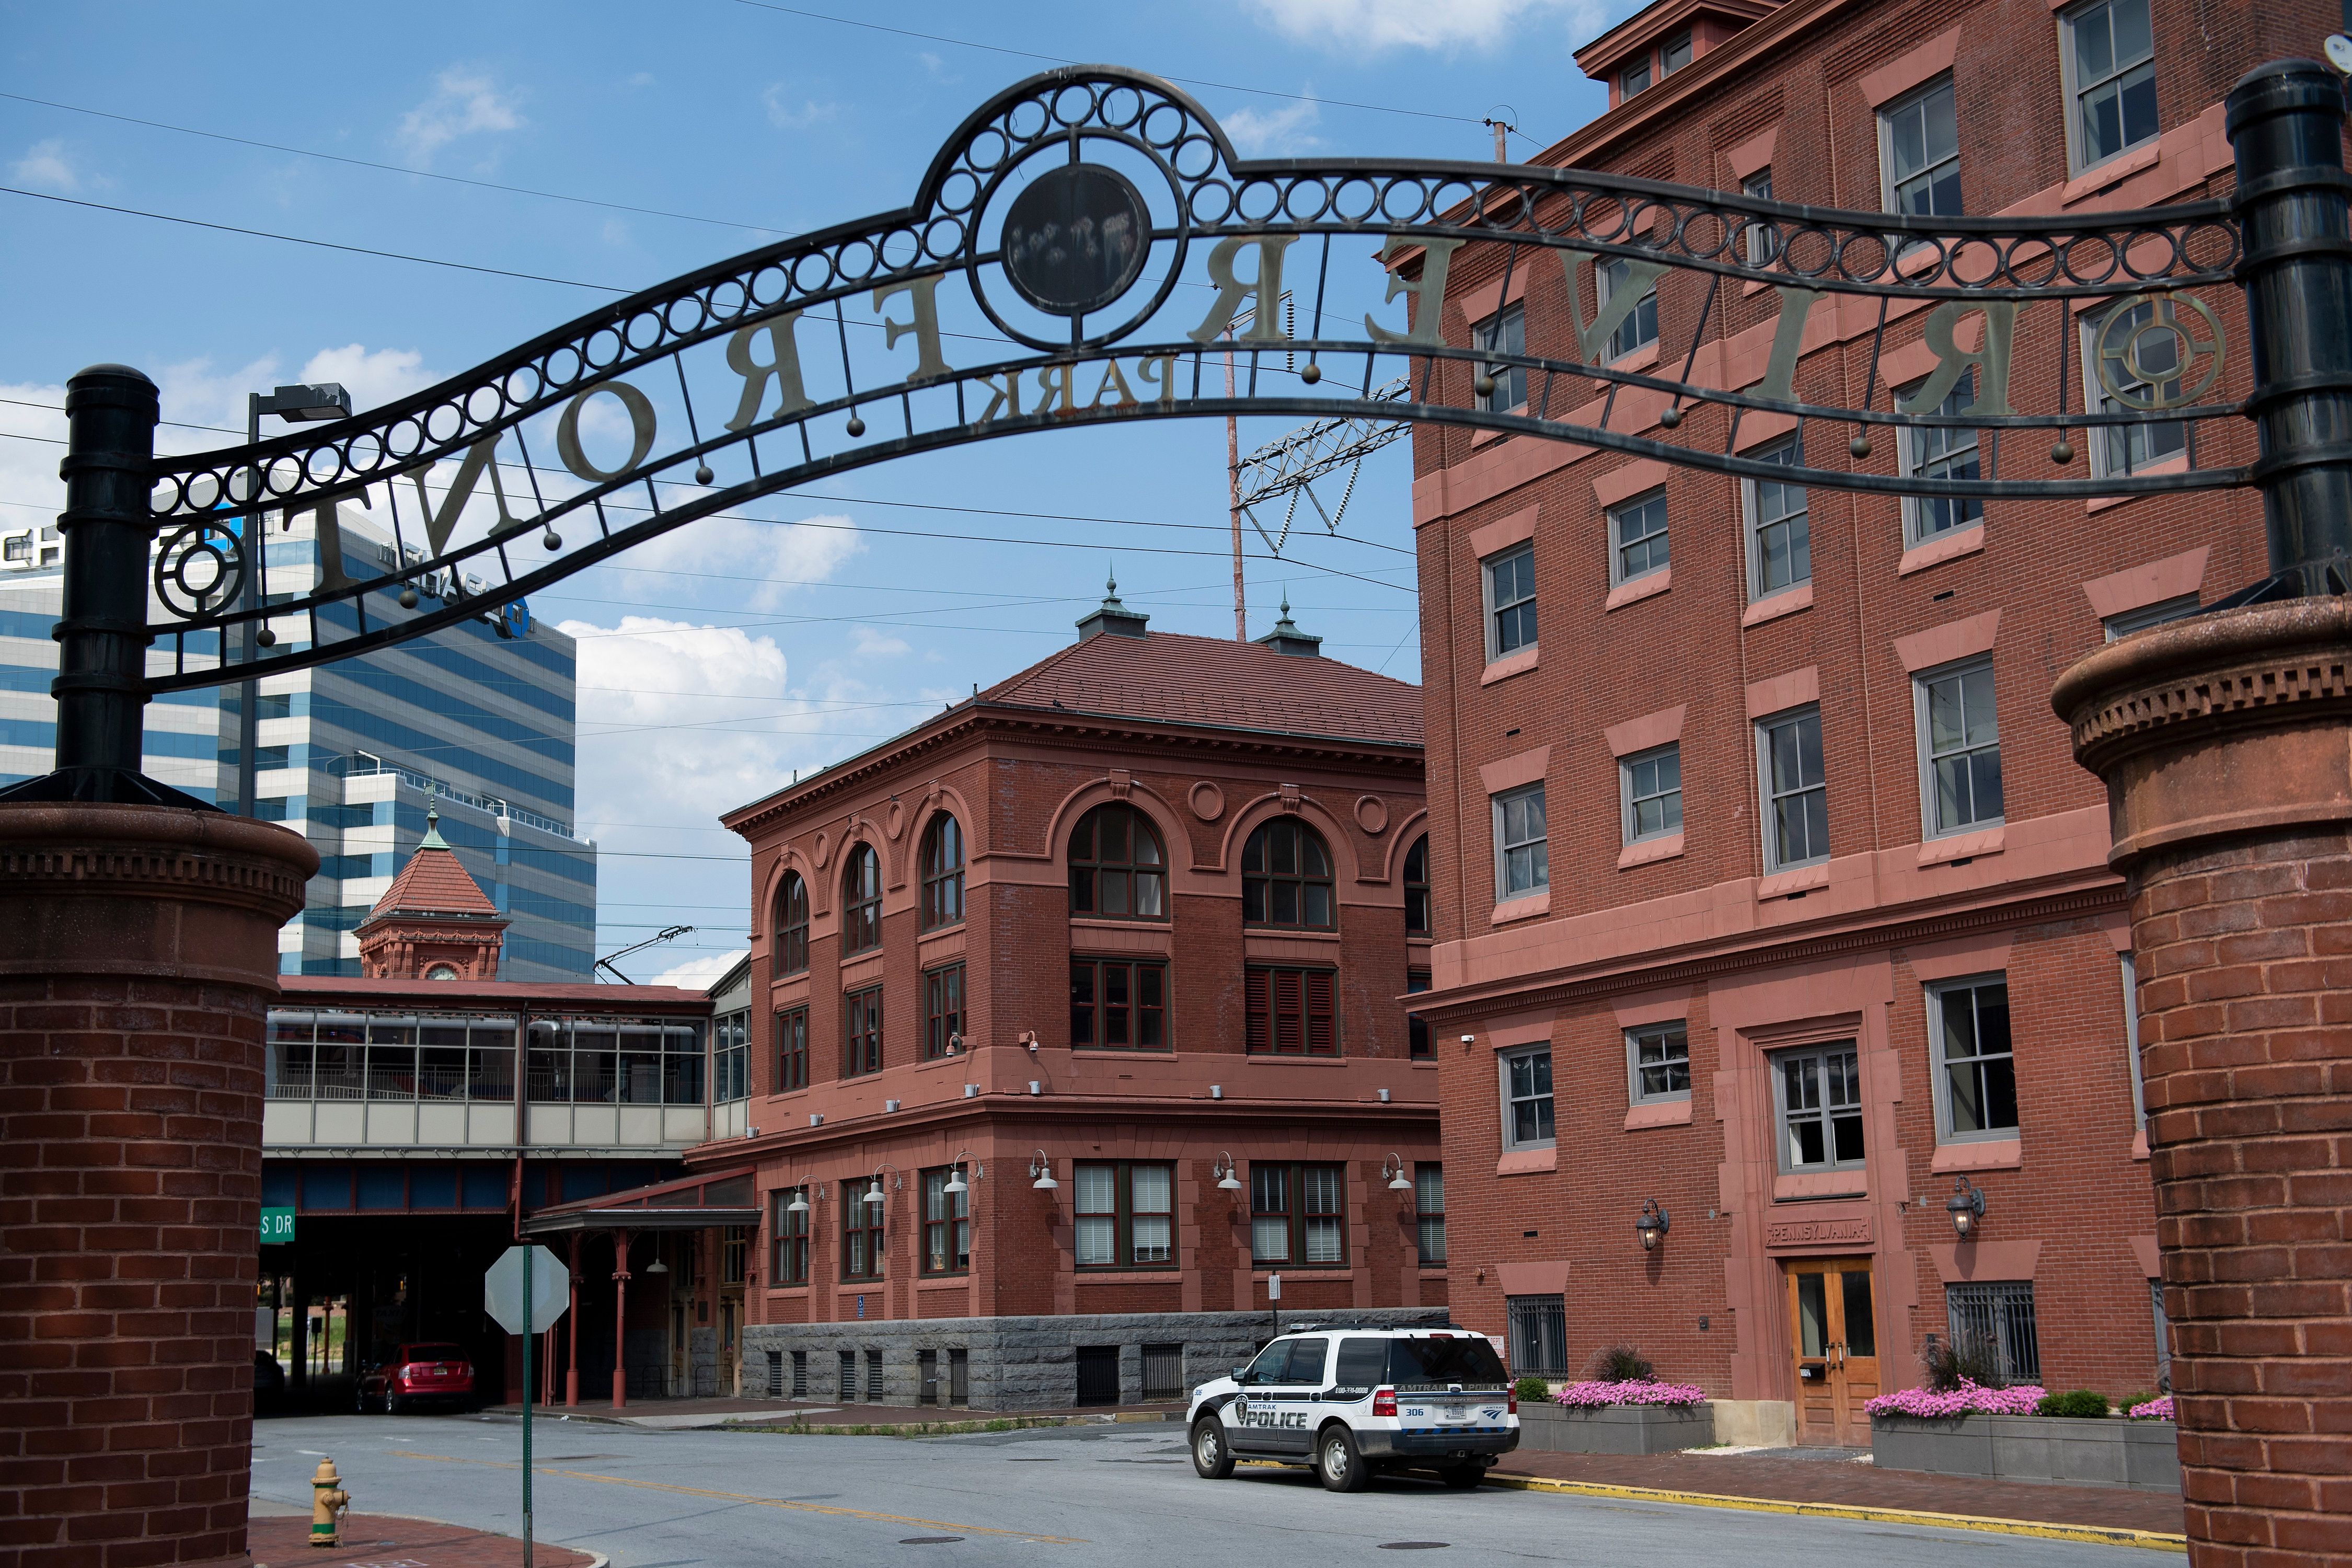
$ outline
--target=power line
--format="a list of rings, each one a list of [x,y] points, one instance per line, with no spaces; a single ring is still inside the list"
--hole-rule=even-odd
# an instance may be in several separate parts
[[[771,0],[735,0],[739,5],[838,25],[1061,65],[1080,65],[1087,62],[1008,47],[908,29],[771,3]],[[1165,73],[1167,79],[1186,84],[1292,100],[1463,123],[1484,124],[1480,118],[1328,99]]]
[[[0,98],[168,132],[421,178],[642,215],[652,216],[793,237],[797,232],[733,220],[721,219],[458,176],[180,125],[0,90]]]

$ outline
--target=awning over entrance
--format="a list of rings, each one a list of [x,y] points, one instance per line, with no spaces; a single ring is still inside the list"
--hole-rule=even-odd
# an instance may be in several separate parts
[[[711,1226],[755,1226],[761,1217],[756,1201],[753,1168],[740,1168],[635,1188],[541,1209],[525,1217],[520,1229],[528,1237],[591,1231],[625,1229],[637,1232],[699,1229]]]

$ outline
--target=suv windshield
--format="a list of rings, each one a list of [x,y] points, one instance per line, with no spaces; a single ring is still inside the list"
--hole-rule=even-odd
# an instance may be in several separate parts
[[[1390,1380],[1400,1391],[1459,1384],[1465,1388],[1499,1387],[1507,1382],[1505,1370],[1491,1343],[1481,1335],[1454,1338],[1413,1338],[1391,1342]]]

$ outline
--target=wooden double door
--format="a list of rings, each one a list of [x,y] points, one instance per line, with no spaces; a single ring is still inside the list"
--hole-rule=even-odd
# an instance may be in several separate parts
[[[1787,1260],[1785,1264],[1795,1373],[1798,1443],[1811,1445],[1866,1446],[1871,1439],[1864,1403],[1880,1393],[1872,1259],[1865,1258]]]

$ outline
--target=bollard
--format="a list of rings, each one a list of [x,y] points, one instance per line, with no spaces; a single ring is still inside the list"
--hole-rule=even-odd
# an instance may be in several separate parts
[[[341,1545],[340,1528],[341,1518],[350,1506],[351,1497],[342,1488],[331,1458],[324,1458],[310,1481],[314,1489],[314,1507],[309,1543],[315,1548],[333,1548]]]

